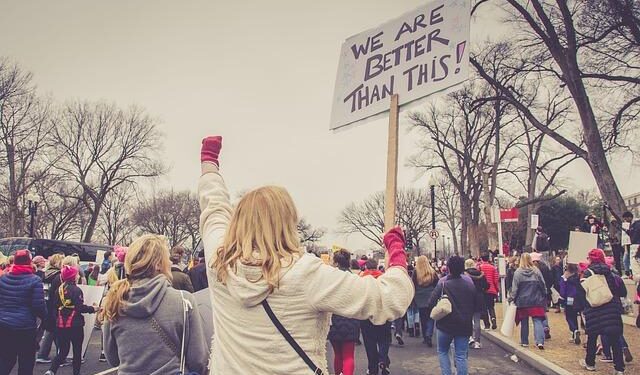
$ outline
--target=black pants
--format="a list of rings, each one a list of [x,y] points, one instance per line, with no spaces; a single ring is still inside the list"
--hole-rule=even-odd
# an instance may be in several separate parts
[[[57,329],[55,333],[57,337],[57,341],[59,346],[57,354],[51,365],[50,370],[55,373],[59,367],[66,359],[69,353],[71,344],[73,346],[73,375],[79,375],[81,366],[82,356],[82,345],[84,337],[84,327],[73,327],[71,328]]]
[[[486,329],[490,328],[492,322],[496,320],[495,305],[495,300],[496,296],[492,294],[485,293],[484,296],[485,305],[487,310],[487,314],[482,315],[484,321],[484,325]],[[491,318],[491,323],[490,321]]]
[[[624,269],[622,266],[622,259],[625,251],[623,246],[619,244],[614,244],[612,245],[612,249],[614,260],[614,264],[616,269],[619,273],[620,275],[624,275]]]
[[[368,361],[368,369],[371,374],[378,374],[379,364],[383,363],[389,367],[390,361],[388,354],[391,341],[391,324],[387,323],[382,325],[374,325],[369,321],[361,321],[361,330]]]
[[[616,371],[624,371],[625,367],[623,357],[622,348],[619,344],[621,336],[621,334],[615,334],[611,335],[607,335],[606,337],[611,346],[613,354],[614,367]],[[597,339],[599,335],[589,333],[587,343],[586,364],[590,366],[595,366],[596,351],[597,343]]]
[[[9,375],[17,362],[18,364],[18,375],[32,375],[35,363],[36,341],[37,329],[18,330],[0,326],[0,375]]]

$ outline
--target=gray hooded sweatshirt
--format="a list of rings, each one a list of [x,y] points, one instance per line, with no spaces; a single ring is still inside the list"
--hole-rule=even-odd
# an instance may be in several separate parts
[[[159,275],[153,278],[134,282],[124,309],[124,315],[113,321],[105,321],[103,328],[104,352],[109,363],[113,366],[119,366],[118,375],[131,375],[150,374],[154,375],[177,374],[180,368],[180,355],[183,329],[185,330],[185,346],[186,370],[200,374],[205,374],[209,357],[208,344],[203,332],[202,323],[194,297],[189,292],[184,292],[184,298],[188,300],[192,306],[187,315],[186,324],[183,328],[183,303],[180,291],[173,289],[164,275]]]

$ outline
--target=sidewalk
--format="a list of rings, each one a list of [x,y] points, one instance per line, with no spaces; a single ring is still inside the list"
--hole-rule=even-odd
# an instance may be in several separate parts
[[[511,352],[515,353],[519,350],[523,349],[525,353],[533,354],[528,360],[535,359],[536,355],[558,366],[572,374],[578,375],[601,374],[611,374],[613,370],[613,364],[599,362],[600,356],[596,356],[596,372],[588,372],[579,367],[578,360],[585,357],[586,349],[581,345],[576,345],[569,342],[570,333],[563,313],[555,313],[553,309],[547,314],[551,331],[551,339],[545,341],[545,350],[539,350],[532,345],[527,349],[519,346],[520,326],[515,327],[513,338],[507,339],[498,330],[488,333],[485,337],[490,340],[497,341],[494,337],[487,337],[491,335],[496,336],[512,346]],[[625,374],[640,374],[640,330],[634,326],[624,324],[624,334],[634,358],[632,363],[626,363]],[[502,304],[496,304],[496,312],[498,316],[498,327],[501,326],[503,310]],[[530,327],[530,343],[533,343],[533,327]],[[582,342],[586,343],[586,336],[582,334]],[[548,373],[562,373],[550,369]],[[519,358],[526,361],[526,358]]]

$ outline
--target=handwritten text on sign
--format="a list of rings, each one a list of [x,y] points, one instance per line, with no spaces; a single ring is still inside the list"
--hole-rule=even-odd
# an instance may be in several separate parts
[[[398,94],[401,105],[445,89],[465,81],[468,76],[468,49],[470,13],[468,0],[436,0],[378,27],[349,38],[342,46],[332,108],[331,129],[335,129],[388,110],[391,95]]]

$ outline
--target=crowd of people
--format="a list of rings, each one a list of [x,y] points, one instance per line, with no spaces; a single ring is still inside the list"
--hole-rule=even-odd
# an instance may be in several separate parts
[[[367,375],[390,375],[393,362],[389,350],[394,339],[399,346],[405,345],[405,334],[421,339],[427,351],[434,346],[442,375],[467,375],[469,349],[482,350],[481,330],[498,330],[495,304],[502,296],[497,252],[467,259],[457,256],[435,261],[423,256],[408,260],[403,230],[396,226],[382,235],[386,256],[383,265],[373,258],[355,258],[346,248],[334,252],[330,265],[301,249],[297,231],[298,216],[291,197],[283,187],[266,186],[246,193],[234,207],[218,167],[222,138],[212,136],[202,141],[199,192],[203,249],[189,268],[185,262],[187,255],[182,247],[170,249],[164,237],[150,234],[139,237],[127,248],[118,247],[104,254],[104,261],[82,269],[77,257],[55,254],[47,260],[32,256],[29,250],[18,250],[0,273],[0,375],[8,375],[18,362],[18,375],[33,374],[34,362],[51,363],[45,375],[54,375],[72,351],[73,375],[81,374],[85,315],[97,313],[96,328],[101,329],[103,350],[100,359],[118,367],[118,374],[328,374],[327,339],[334,354],[334,374],[351,375],[355,374],[355,346],[363,344],[367,357]],[[552,333],[548,317],[549,311],[564,312],[574,346],[584,344],[585,353],[580,365],[593,372],[598,351],[602,362],[612,362],[617,375],[624,373],[625,363],[633,360],[625,338],[621,315],[627,293],[616,256],[609,260],[602,249],[593,249],[582,264],[568,264],[562,253],[557,258],[548,252],[549,239],[539,227],[534,238],[533,251],[509,254],[504,293],[516,309],[514,324],[520,324],[520,345],[530,347],[530,320],[533,326],[533,349],[543,350]],[[640,266],[640,255],[637,251],[639,225],[624,214],[618,232],[622,249],[630,253],[628,277],[632,277],[631,268]],[[86,305],[81,285],[102,287],[105,293],[100,303]],[[585,230],[598,230],[595,218],[586,219]],[[54,342],[57,349],[54,356],[50,353]]]

